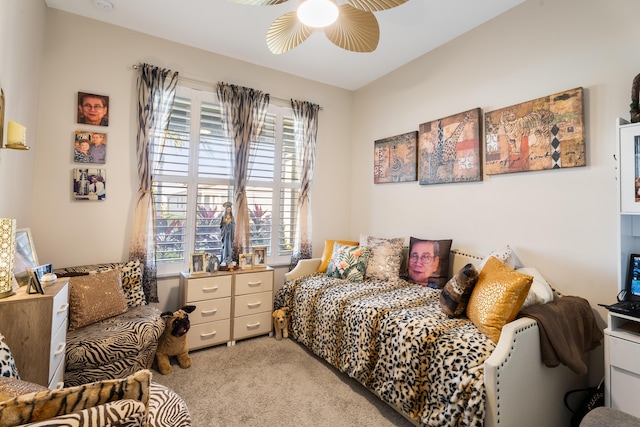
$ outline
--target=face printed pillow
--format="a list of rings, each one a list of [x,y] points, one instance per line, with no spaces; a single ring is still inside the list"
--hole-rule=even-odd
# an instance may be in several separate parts
[[[452,240],[424,240],[411,237],[409,251],[407,267],[407,280],[426,286],[437,288],[443,288],[448,279],[449,267],[449,256]]]

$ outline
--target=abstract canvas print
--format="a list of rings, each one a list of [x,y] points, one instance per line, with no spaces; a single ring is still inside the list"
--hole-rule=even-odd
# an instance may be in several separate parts
[[[482,177],[480,142],[480,109],[478,108],[433,121],[421,124],[419,130],[418,178],[421,185],[461,182],[480,181]]]
[[[584,128],[583,96],[583,88],[577,88],[490,112],[485,114],[485,150],[486,156],[485,170],[488,175],[518,172],[577,167],[586,165]]]
[[[407,133],[375,141],[374,144],[374,183],[407,182],[416,180],[416,163],[417,141],[418,131],[413,131]]]

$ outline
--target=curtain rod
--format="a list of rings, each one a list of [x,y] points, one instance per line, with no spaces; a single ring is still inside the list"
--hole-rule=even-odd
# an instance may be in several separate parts
[[[179,74],[177,79],[187,81],[201,85],[210,85],[215,86],[215,83],[205,81],[182,76]],[[280,98],[269,95],[270,99],[286,104],[287,106],[291,106],[291,99],[286,99]],[[132,65],[132,69],[137,69],[141,68],[139,64]],[[318,109],[322,110],[324,109],[321,105]]]

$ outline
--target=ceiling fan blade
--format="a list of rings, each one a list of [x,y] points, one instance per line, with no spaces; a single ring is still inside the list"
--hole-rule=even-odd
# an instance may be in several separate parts
[[[325,33],[331,42],[344,49],[355,52],[373,52],[377,47],[379,39],[379,27],[378,22],[373,13],[360,10],[353,7],[347,4],[339,5],[340,13],[337,21],[333,24],[325,28]]]
[[[409,0],[344,0],[350,5],[357,9],[362,10],[369,12],[373,12],[385,10],[393,8],[403,4]]]
[[[228,0],[228,1],[240,4],[259,6],[264,6],[275,5],[283,3],[289,0]]]
[[[295,11],[283,15],[274,20],[269,29],[266,38],[269,49],[275,54],[280,54],[289,51],[302,43],[312,34],[313,29],[301,23],[298,19]]]

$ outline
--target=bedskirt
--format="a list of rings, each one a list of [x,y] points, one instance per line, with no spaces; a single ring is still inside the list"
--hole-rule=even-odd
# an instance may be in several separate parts
[[[298,341],[339,370],[354,378],[416,424],[434,426],[483,426],[485,411],[484,363],[496,346],[465,317],[449,319],[441,310],[439,303],[440,290],[425,287],[402,280],[352,282],[328,277],[322,273],[289,281],[276,293],[275,308],[289,307],[289,331],[292,338]]]

